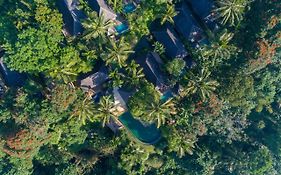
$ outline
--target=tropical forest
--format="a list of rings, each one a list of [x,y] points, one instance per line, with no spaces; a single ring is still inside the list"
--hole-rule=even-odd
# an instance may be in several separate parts
[[[0,0],[0,175],[281,175],[281,0]]]

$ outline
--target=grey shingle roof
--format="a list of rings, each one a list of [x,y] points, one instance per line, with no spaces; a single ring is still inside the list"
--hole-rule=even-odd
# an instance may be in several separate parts
[[[98,13],[98,15],[104,15],[105,21],[111,20],[115,20],[117,16],[115,12],[106,4],[105,0],[88,0],[89,5],[92,9]]]
[[[88,91],[99,92],[102,88],[102,86],[109,78],[107,73],[106,70],[102,69],[97,72],[93,74],[92,74],[85,78],[80,81],[80,85],[81,87],[84,91]]]
[[[0,71],[4,80],[6,85],[8,86],[15,87],[21,86],[25,83],[26,77],[26,75],[25,74],[10,70],[6,65],[3,60],[3,58],[0,58]]]
[[[200,35],[203,35],[203,31],[202,30],[194,18],[186,3],[182,2],[176,5],[176,9],[178,12],[178,14],[174,17],[175,27],[178,32],[186,39],[191,42],[196,42],[199,38]]]
[[[160,68],[160,64],[163,63],[158,54],[151,52],[149,53],[136,59],[136,62],[141,65],[141,66],[143,69],[143,71],[147,80],[156,86],[160,91],[165,89],[166,87],[165,81],[165,77],[163,73]]]
[[[186,2],[190,3],[193,9],[198,16],[199,16],[203,19],[204,19],[210,15],[213,7],[214,6],[214,2],[211,0],[186,0]]]
[[[211,30],[217,29],[218,27],[216,22],[214,22],[216,18],[216,15],[213,11],[212,13],[212,9],[214,9],[215,5],[213,0],[186,0],[187,3],[189,3],[193,10],[206,24]]]
[[[169,57],[174,58],[183,58],[188,55],[188,54],[182,42],[180,41],[179,37],[176,33],[173,28],[168,25],[166,25],[162,27],[162,28],[152,32],[157,41],[164,45],[166,53]]]
[[[69,35],[74,36],[79,34],[83,32],[83,28],[81,23],[80,20],[86,18],[86,15],[81,11],[77,9],[77,8],[79,1],[77,0],[60,0],[56,3],[58,3],[58,8],[61,13],[62,13],[63,17],[64,24],[64,28]]]

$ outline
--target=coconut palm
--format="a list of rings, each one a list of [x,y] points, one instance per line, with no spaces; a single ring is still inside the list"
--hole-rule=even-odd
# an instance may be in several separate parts
[[[249,2],[248,0],[217,0],[218,8],[217,8],[214,10],[222,19],[221,23],[226,24],[228,23],[233,26],[242,20],[243,19],[243,15],[246,7]]]
[[[62,81],[66,84],[71,82],[75,80],[75,77],[78,75],[70,70],[60,69],[56,69],[54,70],[51,72],[50,71],[50,75],[60,81]]]
[[[189,129],[176,128],[172,128],[170,131],[168,137],[167,135],[168,147],[168,151],[171,152],[176,152],[177,154],[180,158],[184,156],[187,153],[192,156],[195,145],[198,140],[196,136],[196,134],[194,134],[194,131],[188,131]]]
[[[152,50],[160,55],[163,55],[165,53],[165,49],[164,45],[157,41],[153,44],[154,50]]]
[[[217,81],[213,80],[210,79],[211,71],[210,73],[207,69],[203,68],[200,72],[199,75],[195,75],[192,73],[191,72],[187,74],[184,78],[188,82],[181,94],[183,96],[195,94],[199,94],[200,98],[201,96],[202,101],[205,101],[207,97],[209,97],[216,89],[216,88],[219,84]]]
[[[135,61],[132,61],[126,68],[127,73],[128,71],[128,79],[131,85],[138,85],[140,84],[140,80],[144,77],[143,70],[144,69],[139,67],[141,66],[138,64],[137,65]]]
[[[230,58],[232,54],[236,52],[237,50],[236,46],[235,46],[229,43],[233,37],[233,33],[230,33],[226,31],[224,31],[216,41],[213,41],[211,45],[204,46],[202,49],[202,55],[204,58],[211,59],[211,60],[213,63],[213,64],[221,62]]]
[[[82,24],[85,29],[85,31],[83,37],[86,41],[88,41],[92,39],[101,38],[99,39],[104,39],[108,30],[113,24],[111,20],[108,20],[106,21],[103,14],[102,13],[99,17],[96,12],[92,12],[88,14],[88,18],[82,21]]]
[[[85,125],[87,120],[91,121],[92,123],[94,120],[94,115],[93,110],[94,112],[94,107],[92,99],[88,97],[87,97],[83,100],[78,100],[75,104],[74,111],[72,115],[71,114],[70,119],[76,117],[80,120],[81,120],[83,125]]]
[[[177,15],[178,14],[175,10],[175,8],[173,4],[169,3],[167,3],[167,6],[166,11],[165,11],[160,15],[161,21],[162,26],[165,22],[169,22],[173,24],[174,22],[173,17]]]
[[[173,114],[176,114],[176,109],[174,104],[172,100],[173,100],[172,98],[166,101],[167,102],[162,103],[160,99],[158,102],[156,102],[152,103],[150,107],[147,110],[147,117],[149,117],[145,119],[148,119],[150,121],[156,121],[157,125],[157,129],[158,128],[163,124],[165,124],[166,118],[170,117],[172,113]]]
[[[115,107],[114,102],[112,98],[112,96],[103,96],[100,101],[97,107],[96,106],[95,115],[96,117],[102,119],[102,126],[104,127],[106,123],[109,123],[110,121],[110,119],[115,119],[115,113],[114,115]]]
[[[103,60],[105,61],[107,65],[112,64],[117,64],[121,67],[125,65],[125,61],[126,61],[129,54],[134,52],[133,50],[132,52],[130,45],[124,41],[124,39],[123,37],[118,40],[120,41],[116,41],[112,39],[110,40],[110,44],[107,46],[105,51],[102,55]]]
[[[108,0],[108,4],[112,6],[112,7],[115,12],[120,12],[118,13],[122,12],[123,2],[122,0]]]
[[[113,86],[111,87],[121,87],[124,83],[124,78],[125,80],[124,76],[125,75],[121,73],[117,70],[119,69],[115,69],[111,71],[109,75],[110,78]]]

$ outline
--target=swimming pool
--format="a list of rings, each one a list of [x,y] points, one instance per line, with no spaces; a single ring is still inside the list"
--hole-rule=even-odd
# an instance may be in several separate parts
[[[124,13],[130,13],[136,10],[136,6],[132,3],[127,3],[129,4],[124,5],[123,9]]]
[[[173,95],[171,91],[168,91],[164,93],[160,98],[160,99],[162,102],[166,102],[168,100],[173,97]]]
[[[115,27],[115,28],[119,35],[120,34],[121,34],[129,30],[129,28],[126,24],[122,23],[116,26]]]
[[[145,144],[153,144],[160,140],[161,136],[161,134],[159,130],[157,128],[155,124],[151,124],[147,126],[145,126],[138,120],[134,118],[130,112],[126,112],[119,116],[119,120],[124,126],[127,130],[133,137],[137,139],[141,142]]]

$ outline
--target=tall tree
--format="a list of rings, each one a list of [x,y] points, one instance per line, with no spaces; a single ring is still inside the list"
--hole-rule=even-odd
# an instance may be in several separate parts
[[[212,65],[217,65],[226,61],[231,58],[231,56],[237,54],[237,47],[230,43],[234,35],[235,34],[230,33],[226,31],[224,31],[219,34],[219,36],[209,45],[203,46],[201,52],[204,59],[205,57],[206,61]]]
[[[202,101],[205,101],[216,89],[219,85],[219,84],[217,81],[210,79],[211,73],[208,69],[202,68],[199,73],[199,75],[196,75],[190,72],[188,72],[184,78],[187,82],[187,84],[183,85],[184,87],[182,93],[183,96],[188,95],[197,94],[201,97]]]
[[[70,119],[74,119],[72,118],[76,117],[81,121],[83,125],[85,125],[87,120],[91,121],[92,123],[95,119],[94,111],[94,107],[92,99],[90,97],[86,97],[86,98],[82,100],[83,99],[78,99],[74,105],[74,109],[72,115],[71,114]]]
[[[150,107],[149,105],[147,112],[145,112],[146,114],[142,118],[149,121],[156,121],[158,129],[161,125],[165,124],[167,117],[168,119],[171,115],[172,114],[176,114],[175,103],[174,105],[173,100],[172,98],[163,103],[161,100],[155,103],[152,103]]]
[[[85,29],[83,36],[84,39],[89,42],[91,40],[99,38],[97,41],[100,42],[105,39],[109,28],[111,27],[113,23],[109,20],[105,20],[104,15],[102,14],[98,16],[96,12],[92,12],[88,14],[88,18],[82,21],[82,24]]]
[[[128,76],[127,78],[128,80],[128,84],[131,86],[137,86],[141,83],[141,79],[142,80],[144,76],[143,72],[143,68],[140,68],[140,64],[139,66],[135,61],[131,61],[131,63],[125,68],[127,72]]]
[[[110,119],[115,119],[115,107],[114,102],[111,96],[103,96],[98,105],[95,109],[95,116],[101,119],[102,121],[102,126],[104,127],[106,123],[109,123],[110,121]]]
[[[166,7],[166,11],[163,11],[160,15],[161,22],[162,26],[165,22],[169,22],[173,24],[174,22],[173,17],[177,15],[177,11],[176,13],[175,8],[173,4],[171,3],[167,3]]]
[[[248,0],[217,0],[218,7],[214,10],[218,14],[221,19],[221,21],[223,24],[227,24],[227,23],[233,26],[241,21],[243,18],[244,13],[247,6],[249,2]]]
[[[106,46],[106,49],[104,53],[102,53],[102,57],[103,59],[106,63],[108,65],[112,64],[121,67],[125,66],[125,62],[127,59],[129,54],[133,52],[130,47],[129,43],[125,42],[124,38],[123,37],[118,40],[120,41],[113,41],[115,40],[111,39],[109,45]]]

